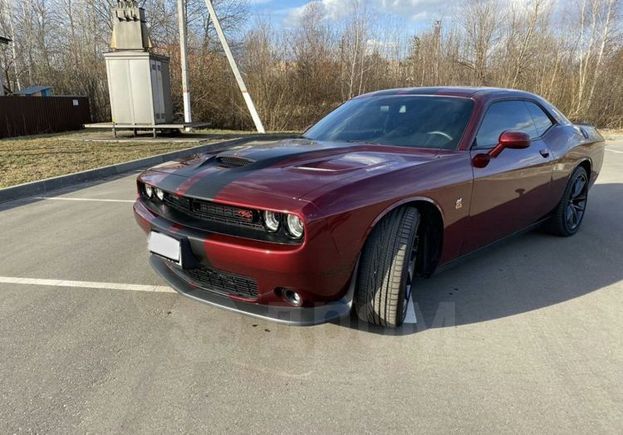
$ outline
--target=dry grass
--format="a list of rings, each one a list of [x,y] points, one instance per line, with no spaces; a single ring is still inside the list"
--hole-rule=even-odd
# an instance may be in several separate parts
[[[79,132],[41,136],[35,136],[0,140],[0,188],[7,187],[23,183],[129,161],[173,151],[194,147],[211,141],[224,140],[251,134],[252,132],[213,130],[201,130],[182,138],[160,139],[156,142],[147,137],[134,138],[128,135],[120,137],[118,141],[100,139],[111,135],[109,133],[93,132]],[[600,131],[607,140],[623,140],[623,130],[609,130],[605,129]]]
[[[66,134],[0,140],[0,188],[6,187],[23,183],[129,161],[172,151],[190,148],[218,138],[208,138],[200,142],[195,138],[190,142],[177,138],[154,143],[145,138],[133,139],[129,138],[121,141],[93,141],[98,133],[101,138],[103,133],[78,132]]]
[[[603,135],[606,140],[610,140],[615,141],[623,140],[623,129],[599,129],[600,133]]]

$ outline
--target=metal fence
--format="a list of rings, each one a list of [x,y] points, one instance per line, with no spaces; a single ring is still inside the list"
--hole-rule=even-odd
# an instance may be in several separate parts
[[[0,138],[57,132],[82,129],[83,124],[91,122],[89,103],[88,97],[69,97],[65,96],[43,97],[0,96]]]

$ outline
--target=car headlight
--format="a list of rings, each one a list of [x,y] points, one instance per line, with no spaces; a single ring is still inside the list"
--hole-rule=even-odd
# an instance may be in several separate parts
[[[164,199],[164,191],[158,188],[155,188],[155,193],[157,197],[160,201],[163,201]]]
[[[266,226],[266,227],[270,232],[274,232],[278,231],[280,225],[280,221],[278,213],[276,213],[269,211],[265,211],[264,214],[264,222]]]
[[[303,222],[298,216],[291,214],[287,214],[287,229],[289,234],[295,239],[299,239],[303,236],[304,232],[304,227]]]
[[[146,183],[144,187],[146,195],[150,198],[152,198],[153,194],[153,188],[151,185],[147,184]]]

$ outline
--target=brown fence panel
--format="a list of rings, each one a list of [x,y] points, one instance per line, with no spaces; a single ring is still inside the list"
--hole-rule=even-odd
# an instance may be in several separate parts
[[[0,138],[75,130],[81,129],[84,124],[91,122],[89,103],[88,97],[69,97],[65,96],[43,97],[0,96]]]

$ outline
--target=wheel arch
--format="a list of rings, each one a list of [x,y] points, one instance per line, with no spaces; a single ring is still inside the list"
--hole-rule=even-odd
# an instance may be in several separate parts
[[[591,158],[585,158],[577,164],[576,168],[571,172],[570,177],[571,177],[577,168],[582,167],[586,170],[589,180],[592,178],[592,163],[590,159]]]
[[[417,208],[420,213],[421,220],[418,235],[419,251],[426,254],[418,257],[417,271],[419,276],[426,277],[432,275],[438,264],[441,256],[444,239],[444,215],[442,209],[433,199],[426,197],[413,197],[396,202],[384,209],[375,219],[372,223],[366,235],[366,241],[378,223],[393,211],[401,207],[410,206]]]

